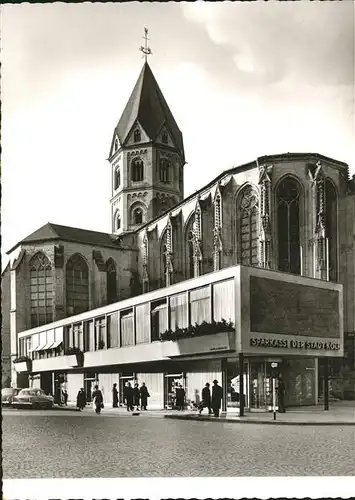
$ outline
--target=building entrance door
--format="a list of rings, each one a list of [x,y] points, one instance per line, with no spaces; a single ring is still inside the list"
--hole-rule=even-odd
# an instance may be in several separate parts
[[[135,381],[135,376],[133,373],[129,375],[120,376],[119,379],[119,406],[124,406],[125,403],[124,398],[124,389],[128,381],[133,389]]]
[[[244,368],[243,391],[243,395],[240,394],[240,376],[239,361],[235,360],[227,360],[227,371],[226,375],[227,387],[227,411],[232,411],[236,408],[239,408],[240,404],[241,396],[244,400],[244,408],[249,407],[248,372],[248,363],[244,361]]]
[[[272,409],[272,386],[271,365],[271,361],[259,360],[249,360],[249,380],[250,402],[250,410],[271,411]]]
[[[98,381],[95,375],[90,374],[84,377],[84,390],[86,397],[86,402],[91,404],[92,400],[92,394],[94,390],[94,386],[98,384]]]
[[[183,373],[177,374],[170,374],[166,373],[164,376],[164,408],[168,409],[172,409],[176,406],[175,401],[176,403],[176,395],[175,391],[178,384],[181,384],[184,390],[186,391],[185,380]]]

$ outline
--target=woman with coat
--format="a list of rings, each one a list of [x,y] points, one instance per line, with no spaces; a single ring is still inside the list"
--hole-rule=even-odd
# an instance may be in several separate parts
[[[77,403],[76,405],[79,410],[80,411],[84,409],[86,405],[86,396],[83,388],[81,388],[78,393],[77,396]]]
[[[139,383],[135,383],[133,390],[133,406],[135,406],[137,410],[139,409],[140,397],[140,392],[138,384]]]
[[[221,406],[222,399],[223,393],[222,387],[218,385],[218,381],[214,379],[213,383],[212,392],[211,404],[213,412],[215,417],[218,417]]]
[[[118,396],[117,383],[114,383],[113,386],[112,390],[112,394],[113,408],[117,408],[118,406]]]
[[[95,410],[96,413],[99,414],[101,413],[101,409],[103,408],[103,396],[101,391],[99,390],[98,385],[95,385],[94,389],[95,389],[92,395],[92,398]]]
[[[141,408],[141,410],[147,410],[147,398],[150,397],[148,390],[145,384],[145,382],[143,382],[141,387],[140,390]]]

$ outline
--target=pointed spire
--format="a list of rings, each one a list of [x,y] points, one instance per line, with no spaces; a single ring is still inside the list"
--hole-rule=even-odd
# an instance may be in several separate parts
[[[150,141],[155,141],[164,124],[172,138],[173,142],[184,160],[184,151],[182,134],[178,127],[166,101],[152,72],[147,62],[145,62],[131,95],[115,130],[121,145],[123,146],[134,125],[138,121],[148,136]]]

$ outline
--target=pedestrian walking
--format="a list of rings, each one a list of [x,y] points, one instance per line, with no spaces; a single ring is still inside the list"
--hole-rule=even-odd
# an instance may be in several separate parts
[[[285,395],[285,385],[283,380],[281,376],[280,376],[278,380],[278,386],[277,390],[278,396],[278,404],[279,410],[277,410],[281,413],[285,413],[286,412],[285,407],[285,401],[284,403]]]
[[[178,410],[184,410],[185,402],[185,391],[180,383],[177,387],[176,390],[176,406]]]
[[[200,404],[199,414],[201,415],[202,412],[204,408],[208,408],[208,414],[212,414],[211,407],[211,399],[210,384],[207,382],[205,386],[202,390],[202,400]]]
[[[113,408],[117,408],[118,406],[118,396],[117,383],[114,383],[113,386],[112,390],[112,394]]]
[[[94,388],[96,390],[94,390],[92,395],[93,405],[96,413],[99,414],[101,413],[101,408],[102,410],[104,406],[103,401],[103,396],[101,391],[99,390],[98,385],[95,385]]]
[[[131,386],[130,382],[129,381],[124,389],[124,399],[126,403],[127,409],[127,411],[133,411],[133,389]]]
[[[143,382],[141,387],[140,388],[140,394],[141,406],[141,410],[147,411],[147,398],[151,396],[150,395],[148,391],[148,389],[145,384],[145,382]]]
[[[63,392],[63,400],[64,406],[67,406],[68,398],[68,394],[66,389],[64,387]]]
[[[133,406],[135,406],[137,411],[139,409],[140,399],[140,392],[138,383],[135,383],[133,390]]]
[[[215,417],[218,417],[221,406],[223,391],[222,387],[218,385],[218,381],[214,379],[213,383],[212,392],[211,404],[213,412]]]
[[[76,403],[77,409],[78,407],[81,412],[85,407],[86,405],[86,396],[83,388],[81,388],[78,393],[77,396],[77,405]]]

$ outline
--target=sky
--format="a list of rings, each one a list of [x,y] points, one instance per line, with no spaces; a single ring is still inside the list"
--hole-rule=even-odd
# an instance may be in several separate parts
[[[111,232],[110,209],[111,181],[110,166],[107,160],[113,132],[144,63],[139,48],[143,44],[144,26],[148,28],[152,53],[149,63],[183,135],[187,163],[185,167],[185,197],[202,187],[223,171],[263,155],[290,152],[315,152],[349,163],[351,175],[355,173],[354,109],[354,2],[311,2],[302,0],[297,2],[143,3],[22,4],[1,6],[2,94],[2,207],[1,222],[3,268],[7,260],[4,253],[24,237],[48,222],[107,232]]]

